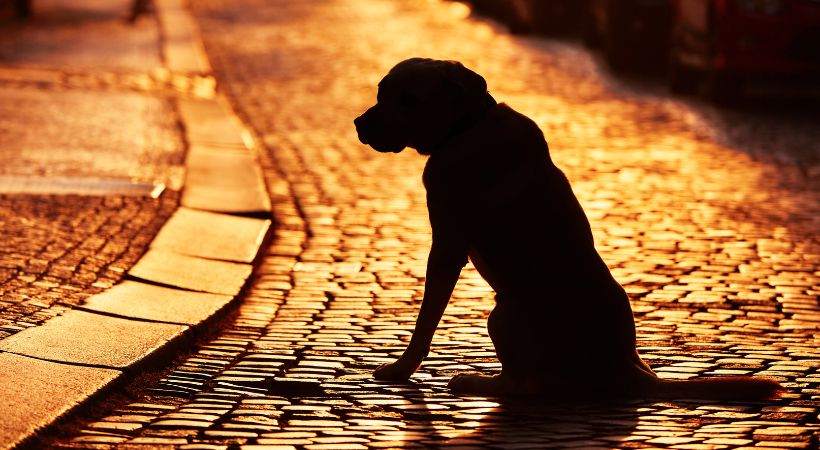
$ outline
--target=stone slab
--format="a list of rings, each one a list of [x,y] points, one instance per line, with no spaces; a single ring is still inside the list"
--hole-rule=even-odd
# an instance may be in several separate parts
[[[184,146],[176,124],[177,118],[173,107],[163,99],[141,93],[102,89],[98,91],[82,89],[26,88],[3,84],[0,88],[0,117],[2,121],[2,150],[0,154],[0,174],[22,177],[36,177],[55,180],[52,184],[65,184],[69,179],[74,188],[82,187],[81,193],[88,192],[90,185],[97,185],[93,190],[98,191],[105,186],[120,191],[131,181],[153,184],[158,181],[175,190],[180,188],[184,175],[184,167],[180,164],[184,153]]]
[[[101,366],[124,369],[132,366],[153,353],[187,330],[188,326],[138,321],[102,315],[79,310],[72,310],[51,320],[40,326],[27,329],[0,341],[0,350],[37,358],[69,363]]]
[[[163,52],[166,65],[171,71],[185,73],[205,73],[211,70],[209,62],[201,42],[198,38],[198,32],[195,22],[185,9],[181,0],[156,0],[159,21],[163,37]]]
[[[217,99],[180,99],[178,104],[180,113],[186,128],[186,134],[191,145],[207,145],[232,148],[247,149],[243,136],[243,131],[239,123],[226,104]]]
[[[252,154],[247,150],[232,150],[196,145],[192,145],[187,156],[187,177],[181,201],[182,205],[192,208],[218,212],[235,213],[269,213],[272,208],[261,173]]]
[[[249,218],[196,210],[182,207],[175,212],[159,232],[152,243],[151,248],[172,251],[180,254],[212,259],[249,263],[253,262],[271,224],[269,220]]]
[[[239,293],[245,282],[252,272],[252,266],[248,264],[212,260],[184,255],[157,249],[151,249],[130,269],[129,274],[134,277],[153,282],[196,291],[235,296]]]
[[[206,320],[224,308],[232,301],[233,297],[229,296],[183,290],[153,285],[135,281],[127,280],[102,293],[90,297],[83,306],[84,309],[139,319],[170,322],[195,326]]]
[[[0,174],[0,194],[26,194],[67,195],[93,195],[97,196],[116,195],[140,196],[158,198],[166,188],[165,184],[153,182],[141,182],[127,179],[81,178],[8,175]]]
[[[2,422],[0,429],[0,449],[13,448],[28,438],[32,437],[42,428],[49,425],[97,392],[114,382],[123,373],[118,370],[77,366],[44,361],[8,353],[0,353],[0,415]]]

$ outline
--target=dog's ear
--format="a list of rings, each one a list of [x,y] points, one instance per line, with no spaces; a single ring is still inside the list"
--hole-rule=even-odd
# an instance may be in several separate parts
[[[442,71],[446,81],[456,87],[462,99],[468,104],[480,104],[484,102],[488,93],[486,81],[482,76],[465,67],[459,61],[442,61]]]

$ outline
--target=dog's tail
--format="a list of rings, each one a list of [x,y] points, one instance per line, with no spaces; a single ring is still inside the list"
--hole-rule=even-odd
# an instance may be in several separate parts
[[[653,396],[668,399],[678,399],[685,398],[715,400],[766,400],[776,398],[785,389],[776,381],[769,378],[745,376],[733,376],[731,377],[720,377],[689,380],[667,380],[657,379],[652,389]]]

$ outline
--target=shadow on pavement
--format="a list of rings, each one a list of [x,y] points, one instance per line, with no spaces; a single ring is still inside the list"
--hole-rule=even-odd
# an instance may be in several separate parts
[[[589,402],[550,404],[545,399],[527,398],[505,400],[498,398],[474,397],[455,397],[445,400],[449,395],[436,389],[433,393],[414,382],[400,384],[405,398],[411,401],[414,406],[412,410],[404,410],[402,414],[407,434],[405,442],[408,447],[414,447],[420,439],[422,444],[440,447],[468,445],[511,446],[518,448],[542,448],[546,446],[605,447],[621,442],[636,440],[633,434],[639,421],[640,409],[651,403],[642,401],[601,403]],[[442,409],[443,404],[450,409]]]

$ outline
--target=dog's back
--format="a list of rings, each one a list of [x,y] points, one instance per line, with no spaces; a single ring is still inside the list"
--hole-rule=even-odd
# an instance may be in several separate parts
[[[542,291],[547,283],[550,290],[579,290],[578,282],[601,289],[610,288],[614,280],[595,250],[589,223],[564,174],[552,163],[546,141],[534,122],[502,104],[492,109],[480,123],[458,137],[431,156],[425,171],[424,179],[431,207],[447,211],[448,219],[458,222],[472,246],[501,285],[493,287],[501,294],[530,291],[533,287]]]
[[[469,243],[470,259],[498,294],[499,305],[502,301],[536,321],[528,325],[541,330],[537,345],[554,358],[557,352],[565,353],[566,358],[610,358],[616,361],[634,353],[635,338],[633,318],[627,295],[614,279],[595,249],[589,223],[565,176],[551,161],[547,144],[541,131],[530,119],[502,104],[495,107],[475,126],[430,156],[424,177],[431,216],[438,210],[446,226],[460,232],[459,238]],[[520,322],[511,326],[529,326]]]

